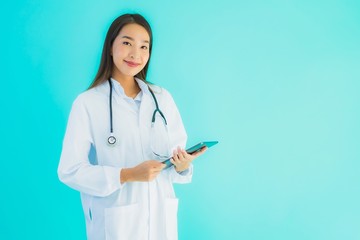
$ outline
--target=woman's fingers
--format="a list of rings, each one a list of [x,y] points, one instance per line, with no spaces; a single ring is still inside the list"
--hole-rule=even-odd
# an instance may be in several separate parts
[[[173,156],[170,160],[170,162],[174,165],[175,165],[177,171],[181,171],[187,169],[190,165],[191,162],[196,158],[204,153],[208,148],[206,147],[204,147],[200,150],[195,153],[191,154],[187,153],[185,150],[178,147],[178,148],[173,150]]]
[[[185,150],[180,148],[179,146],[176,151],[175,149],[174,152],[174,159],[175,161],[180,163],[185,161],[189,159],[187,159],[188,157],[188,155]]]
[[[208,148],[209,147],[204,146],[206,147],[201,148],[201,150],[196,152],[197,153],[194,153],[191,155],[195,157],[193,158],[195,158],[203,154]]]
[[[186,157],[186,151],[185,150],[180,148],[179,146],[177,150],[178,154],[180,160],[184,160]]]

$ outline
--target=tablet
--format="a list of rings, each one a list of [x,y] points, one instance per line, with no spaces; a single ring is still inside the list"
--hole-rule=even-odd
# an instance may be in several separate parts
[[[193,154],[199,151],[204,147],[208,147],[209,148],[217,144],[219,142],[217,141],[203,141],[205,142],[201,142],[187,149],[186,150],[187,153],[192,154]],[[170,161],[171,158],[170,158],[162,162],[162,163],[166,164],[166,167],[164,169],[171,167],[173,165]]]

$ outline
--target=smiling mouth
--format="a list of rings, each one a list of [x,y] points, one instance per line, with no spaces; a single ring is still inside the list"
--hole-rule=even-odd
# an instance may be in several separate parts
[[[124,60],[125,63],[130,67],[136,67],[140,65],[141,64],[129,61]]]

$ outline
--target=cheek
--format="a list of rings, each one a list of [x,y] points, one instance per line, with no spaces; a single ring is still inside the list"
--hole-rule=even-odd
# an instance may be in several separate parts
[[[114,63],[119,62],[124,58],[124,49],[123,49],[120,47],[114,47],[113,50],[112,55],[113,61]]]
[[[121,59],[118,55],[117,53],[114,53],[112,57],[113,59],[113,63],[117,66],[119,66]]]
[[[144,54],[142,59],[143,59],[144,64],[145,66],[148,61],[150,56],[149,53],[146,53]]]
[[[122,57],[125,53],[127,51],[126,47],[122,44],[118,44],[114,43],[112,49],[113,57]]]

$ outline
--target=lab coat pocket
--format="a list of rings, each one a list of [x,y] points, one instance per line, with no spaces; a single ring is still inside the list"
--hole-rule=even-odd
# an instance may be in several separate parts
[[[167,240],[176,240],[178,239],[177,226],[177,219],[178,203],[178,199],[176,198],[167,198],[169,199],[165,199],[165,208],[166,228],[166,232]]]
[[[139,204],[130,204],[132,205],[120,206],[122,207],[106,208],[105,211],[105,230],[106,240],[132,239],[140,240],[142,239],[146,239],[146,231],[144,221],[145,217],[141,215],[141,210]]]

